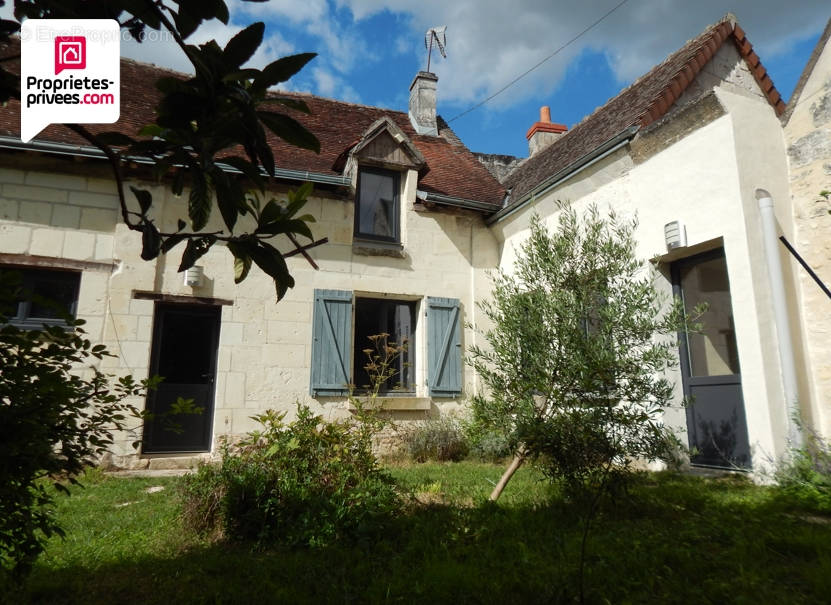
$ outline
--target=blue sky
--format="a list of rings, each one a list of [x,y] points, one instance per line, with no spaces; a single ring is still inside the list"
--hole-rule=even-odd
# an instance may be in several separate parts
[[[312,51],[320,55],[288,84],[291,89],[363,104],[406,110],[409,86],[417,70],[426,68],[425,31],[432,26],[447,25],[447,59],[433,55],[432,70],[438,74],[438,111],[448,121],[501,88],[619,4],[621,0],[419,0],[272,0],[264,4],[227,0],[232,14],[230,28],[216,22],[206,24],[188,40],[197,43],[213,38],[222,44],[252,20],[266,21],[266,41],[251,63],[260,66],[285,54]],[[451,122],[451,126],[472,151],[527,156],[526,130],[538,119],[540,105],[551,105],[552,120],[570,127],[727,12],[734,12],[784,98],[788,98],[831,12],[827,0],[800,0],[790,3],[768,0],[628,0],[596,27],[489,103]],[[123,43],[122,53],[133,58],[183,70],[189,65],[171,41],[149,40],[142,44]]]

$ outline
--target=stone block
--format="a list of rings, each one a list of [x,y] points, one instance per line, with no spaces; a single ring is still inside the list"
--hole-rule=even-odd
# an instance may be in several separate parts
[[[47,225],[51,223],[52,208],[52,204],[46,202],[22,201],[19,206],[18,215],[18,219],[23,222],[37,223]]]
[[[16,200],[12,200],[0,198],[0,220],[8,220],[13,221],[17,220],[19,204]]]
[[[21,184],[24,182],[24,177],[25,173],[23,171],[11,168],[0,168],[0,183]]]
[[[136,341],[150,342],[152,340],[153,326],[153,316],[144,316],[138,317],[136,332]]]
[[[86,260],[92,258],[94,253],[95,239],[95,234],[76,231],[68,231],[65,235],[62,255],[67,258],[79,260]]]
[[[94,256],[96,260],[105,261],[112,261],[114,256],[113,252],[114,242],[114,236],[107,234],[97,234],[95,248]]]
[[[117,334],[118,340],[123,341],[128,340],[133,341],[137,340],[138,317],[129,315],[114,314],[109,317],[115,334]]]
[[[21,200],[28,200],[50,202],[64,202],[68,199],[66,190],[52,188],[15,184],[3,184],[2,191],[4,197],[15,198]]]
[[[262,355],[262,346],[251,346],[237,345],[231,349],[231,370],[245,372],[252,368],[263,364]]]
[[[25,183],[29,185],[47,187],[66,190],[86,190],[86,178],[81,176],[53,173],[28,171],[25,176]]]
[[[117,196],[117,187],[115,181],[110,179],[105,179],[89,178],[87,181],[87,191],[98,193],[111,194],[109,195]]]
[[[149,367],[150,349],[149,343],[143,342],[129,342],[121,341],[120,350],[120,356],[126,366],[132,370],[141,369],[145,369]],[[112,353],[118,353],[118,350],[113,350]]]
[[[88,206],[107,209],[118,209],[118,201],[116,195],[111,195],[81,191],[69,191],[69,199],[70,203],[82,206]]]
[[[153,316],[154,308],[154,301],[142,299],[131,299],[129,305],[129,314],[134,315]]]
[[[60,256],[63,248],[64,236],[63,232],[47,228],[37,228],[32,231],[31,243],[29,250],[29,254],[43,256],[56,257]]]
[[[262,321],[251,321],[243,324],[244,327],[243,332],[243,339],[244,343],[249,345],[254,344],[264,344],[266,341],[266,323]]]
[[[244,327],[243,323],[227,322],[223,321],[221,325],[220,338],[220,346],[237,345],[243,343]]]
[[[305,323],[282,321],[268,321],[267,330],[267,343],[276,344],[307,344],[311,339],[311,323]]]
[[[306,345],[278,344],[267,344],[262,347],[262,363],[268,367],[281,368],[301,368],[306,367],[310,364],[306,354]]]
[[[246,391],[246,373],[242,372],[226,372],[225,377],[224,406],[231,408],[236,408],[244,406]]]
[[[113,210],[98,208],[83,208],[81,211],[80,228],[94,231],[113,232],[118,218],[117,212]]]
[[[51,225],[58,227],[76,229],[80,227],[80,221],[81,211],[79,207],[66,204],[54,204],[52,208]]]
[[[31,228],[25,226],[9,224],[0,225],[0,252],[5,253],[18,254],[22,254],[28,251],[31,235]]]

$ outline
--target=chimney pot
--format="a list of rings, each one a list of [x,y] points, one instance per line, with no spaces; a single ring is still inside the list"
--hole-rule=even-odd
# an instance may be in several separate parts
[[[549,105],[540,107],[540,120],[533,125],[527,132],[526,137],[529,143],[529,155],[532,156],[555,141],[561,136],[567,132],[567,126],[551,122]]]

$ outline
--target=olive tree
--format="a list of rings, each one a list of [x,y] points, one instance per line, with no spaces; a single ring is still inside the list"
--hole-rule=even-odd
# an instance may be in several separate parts
[[[653,272],[635,256],[635,221],[622,219],[614,213],[604,216],[592,205],[580,218],[574,210],[561,203],[557,230],[550,233],[539,216],[532,217],[529,238],[519,248],[513,269],[495,274],[492,298],[478,304],[493,326],[484,333],[486,345],[471,347],[468,360],[485,382],[488,391],[472,401],[475,420],[506,435],[516,455],[490,497],[495,501],[514,472],[528,458],[539,460],[546,474],[574,490],[591,483],[604,489],[612,478],[625,478],[635,460],[656,460],[670,455],[674,442],[661,422],[662,411],[674,393],[664,370],[678,359],[675,335],[685,321],[679,304],[668,304],[656,290]]]

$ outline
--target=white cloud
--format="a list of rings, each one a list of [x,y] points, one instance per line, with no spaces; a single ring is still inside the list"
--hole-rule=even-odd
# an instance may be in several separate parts
[[[300,86],[313,86],[317,94],[330,95],[347,94],[356,101],[360,92],[354,81],[346,85],[359,62],[378,64],[379,73],[390,68],[385,59],[410,55],[419,69],[427,66],[422,39],[429,26],[447,25],[447,60],[434,53],[432,68],[440,77],[440,103],[471,104],[499,90],[618,4],[619,0],[600,0],[579,3],[563,0],[424,0],[417,3],[404,0],[273,0],[264,4],[230,0],[231,28],[214,21],[204,24],[193,38],[196,43],[215,37],[222,44],[246,24],[258,18],[267,22],[267,40],[251,63],[258,66],[285,54],[316,47],[321,52],[314,66],[320,70]],[[569,63],[587,48],[604,53],[620,82],[632,81],[722,16],[727,9],[723,0],[629,0],[606,20],[492,101],[489,107],[506,107],[527,99],[549,97],[560,82]],[[802,0],[785,4],[768,0],[731,0],[732,8],[763,61],[786,53],[794,42],[818,32],[831,14],[826,0]],[[139,45],[126,41],[122,49],[127,56],[185,70],[189,64],[171,41],[160,40]],[[362,28],[367,20],[385,12],[393,15],[389,26],[397,28],[392,45],[383,46]]]
[[[421,0],[418,4],[399,0],[333,0],[339,8],[348,8],[357,22],[385,10],[406,15],[410,31],[400,33],[416,42],[419,64],[424,65],[426,58],[420,39],[429,27],[447,24],[448,60],[434,58],[433,65],[440,78],[442,100],[468,103],[493,93],[545,57],[618,4],[618,0],[602,0],[581,3],[545,0]],[[629,81],[644,73],[710,24],[719,20],[727,10],[722,0],[700,0],[696,2],[661,0],[630,0],[594,29],[523,79],[493,103],[505,105],[533,96],[550,95],[562,77],[569,62],[587,48],[606,53],[618,80]],[[831,14],[826,0],[805,0],[785,4],[768,0],[733,0],[732,8],[763,60],[786,52],[795,41],[819,32]]]

